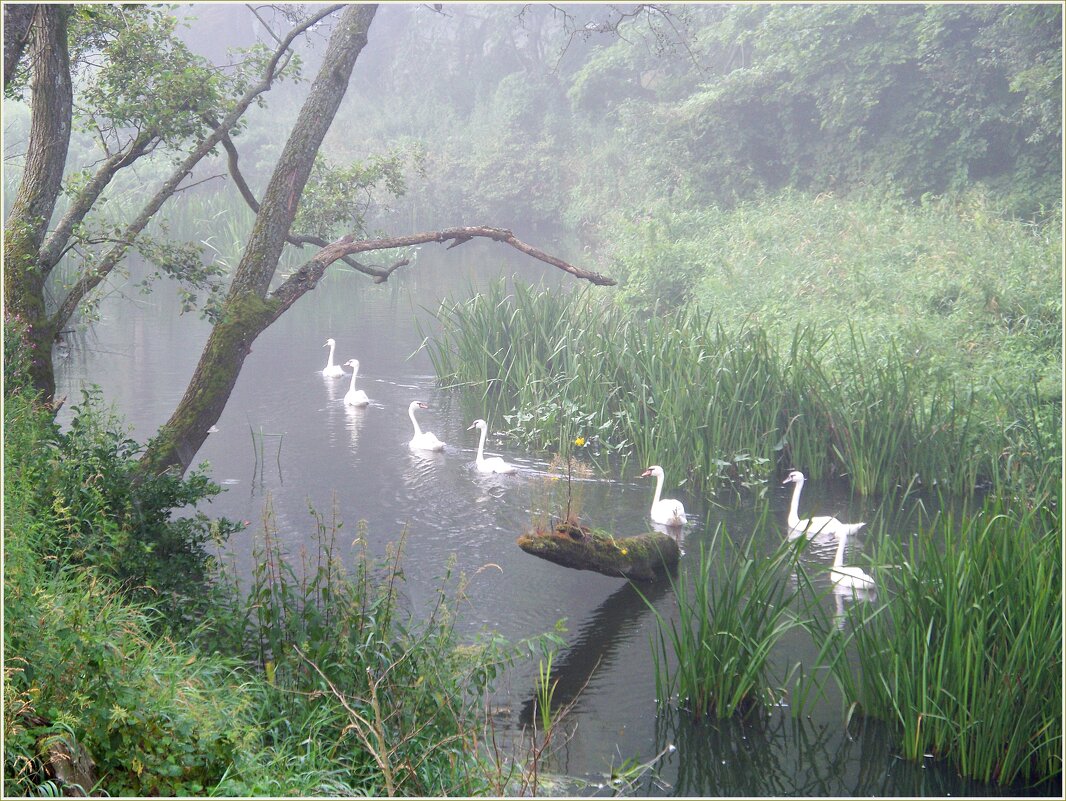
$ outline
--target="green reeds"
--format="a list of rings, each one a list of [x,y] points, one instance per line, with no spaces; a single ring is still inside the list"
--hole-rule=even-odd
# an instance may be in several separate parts
[[[947,513],[936,522],[936,532],[921,532],[908,547],[887,546],[898,568],[882,570],[884,608],[860,603],[849,608],[850,636],[861,667],[857,682],[846,675],[841,685],[847,703],[860,706],[867,714],[898,723],[903,753],[914,761],[930,755],[951,760],[964,776],[991,783],[1038,782],[1061,773],[1062,643],[1062,581],[1060,528],[1057,517],[1042,509],[1012,512],[999,500],[989,499],[979,513],[960,522]],[[850,673],[841,648],[831,664],[838,675]]]
[[[957,495],[969,495],[980,483],[1001,478],[1029,487],[1045,481],[1037,453],[1045,455],[1046,469],[1056,476],[1062,452],[1053,442],[1055,405],[1041,404],[1033,387],[1008,396],[960,386],[930,359],[907,354],[892,339],[872,345],[853,326],[842,339],[799,327],[789,343],[773,343],[759,327],[728,331],[693,306],[645,320],[606,302],[591,289],[571,294],[516,285],[507,291],[502,281],[465,302],[441,305],[440,332],[427,346],[442,385],[475,388],[510,425],[508,436],[528,447],[561,451],[577,437],[594,440],[608,451],[655,463],[699,489],[764,482],[774,466],[799,466],[814,479],[830,473],[846,474],[857,492],[888,495],[901,488],[934,486]]]
[[[805,541],[783,542],[765,558],[753,552],[751,538],[743,549],[726,554],[731,544],[719,528],[705,549],[701,544],[699,564],[691,576],[682,571],[673,585],[678,605],[677,620],[669,620],[649,601],[648,606],[656,616],[657,630],[653,643],[657,699],[664,704],[675,698],[698,720],[705,714],[723,718],[778,701],[789,678],[783,676],[776,685],[771,674],[770,653],[777,641],[789,631],[804,624],[789,607],[799,594],[799,584],[792,581],[792,572],[802,570],[796,558]]]

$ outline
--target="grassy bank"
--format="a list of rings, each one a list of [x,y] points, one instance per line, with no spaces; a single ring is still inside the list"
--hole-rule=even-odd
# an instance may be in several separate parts
[[[16,336],[5,337],[4,462],[5,791],[13,795],[58,794],[69,781],[112,796],[233,795],[496,795],[514,790],[526,778],[523,762],[486,760],[484,698],[498,671],[514,659],[518,648],[495,638],[462,643],[453,628],[455,599],[461,596],[461,578],[442,575],[437,604],[428,618],[414,620],[398,603],[402,582],[400,550],[381,564],[362,551],[341,553],[338,519],[312,520],[319,547],[295,564],[283,554],[268,517],[255,556],[257,570],[248,587],[237,587],[212,556],[233,526],[198,515],[176,517],[173,511],[209,498],[218,489],[195,473],[187,479],[135,479],[137,448],[93,402],[82,405],[70,430],[62,433],[22,387]],[[93,769],[76,777],[56,772],[49,764],[54,754],[72,753]]]
[[[560,449],[579,436],[646,464],[661,463],[668,473],[703,488],[764,482],[775,467],[798,466],[814,477],[841,473],[862,493],[886,493],[921,485],[964,496],[989,483],[1032,498],[1048,493],[1057,480],[1061,451],[1058,436],[1059,403],[1041,397],[1037,385],[979,388],[927,361],[913,361],[893,340],[873,346],[856,327],[828,335],[813,327],[799,328],[782,344],[757,327],[730,331],[695,306],[645,319],[585,291],[575,295],[516,287],[508,294],[502,284],[467,301],[441,307],[441,334],[429,347],[441,383],[469,387],[498,403],[516,441],[531,448]]]

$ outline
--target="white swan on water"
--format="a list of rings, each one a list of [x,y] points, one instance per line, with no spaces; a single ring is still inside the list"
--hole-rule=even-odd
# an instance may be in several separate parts
[[[782,484],[795,483],[788,516],[788,525],[790,538],[802,536],[814,536],[823,533],[830,534],[840,537],[855,533],[864,526],[865,522],[853,523],[844,523],[833,517],[827,516],[817,516],[806,519],[800,519],[798,515],[798,508],[800,496],[805,479],[804,475],[800,471],[792,470],[784,480]]]
[[[355,383],[359,368],[359,361],[354,358],[346,362],[344,366],[348,366],[352,368],[351,385],[344,397],[344,403],[350,406],[361,407],[369,405],[369,399],[365,392],[355,388]]]
[[[480,438],[475,461],[478,471],[485,473],[495,473],[506,474],[515,472],[516,468],[499,457],[484,458],[484,449],[487,433],[487,424],[485,420],[477,419],[467,430],[478,428],[480,432]]]
[[[322,371],[322,375],[326,377],[340,377],[344,375],[344,370],[340,365],[334,364],[334,353],[336,344],[334,339],[328,338],[322,347],[329,347],[329,353],[326,366]]]
[[[669,526],[677,526],[684,525],[687,521],[685,511],[681,502],[671,499],[660,499],[664,478],[664,471],[660,466],[654,465],[645,470],[640,477],[655,476],[657,481],[654,499],[650,511],[650,517],[653,522]]]
[[[835,586],[843,588],[865,590],[873,589],[875,585],[874,579],[858,567],[843,566],[843,559],[849,531],[841,531],[838,535],[838,545],[831,572],[831,579]]]
[[[430,432],[423,432],[420,427],[415,417],[415,410],[429,408],[425,402],[417,401],[413,401],[409,406],[409,415],[414,428],[414,435],[409,444],[409,448],[419,450],[440,451],[444,450],[445,444]]]

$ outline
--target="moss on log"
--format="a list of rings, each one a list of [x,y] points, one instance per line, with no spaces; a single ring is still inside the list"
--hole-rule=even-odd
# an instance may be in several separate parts
[[[539,531],[522,535],[517,541],[520,548],[526,552],[562,566],[636,580],[649,581],[672,570],[678,564],[680,549],[675,539],[667,535],[655,532],[617,540],[609,533],[570,523],[558,523],[551,532]]]

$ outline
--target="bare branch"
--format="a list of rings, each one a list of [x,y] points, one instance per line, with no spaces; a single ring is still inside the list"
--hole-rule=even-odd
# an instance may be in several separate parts
[[[355,241],[348,237],[343,238],[325,248],[313,259],[327,265],[344,255],[386,249],[405,247],[432,242],[451,242],[449,248],[456,247],[475,237],[487,238],[507,244],[532,257],[556,267],[576,277],[601,286],[609,286],[617,284],[614,279],[576,267],[519,240],[509,230],[485,226],[444,229],[440,231],[420,233],[402,237]]]
[[[456,228],[420,233],[402,237],[357,241],[350,235],[328,245],[291,275],[271,293],[270,298],[276,303],[272,315],[272,321],[277,319],[301,297],[316,287],[329,265],[349,254],[408,247],[432,242],[449,243],[449,249],[479,237],[507,244],[532,257],[556,267],[576,277],[601,286],[615,285],[615,280],[605,276],[578,268],[519,240],[509,230],[484,226]],[[406,264],[408,260],[402,260],[386,270],[380,270],[374,282],[383,283],[395,269]]]

